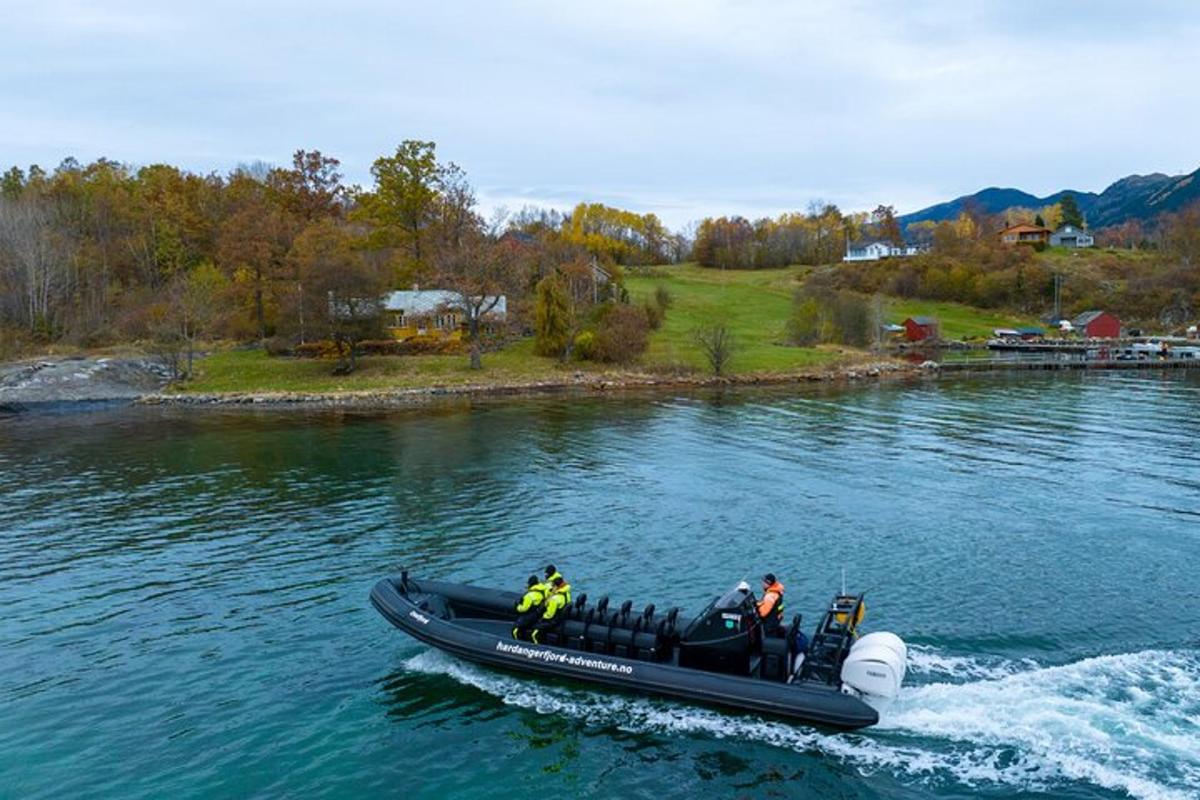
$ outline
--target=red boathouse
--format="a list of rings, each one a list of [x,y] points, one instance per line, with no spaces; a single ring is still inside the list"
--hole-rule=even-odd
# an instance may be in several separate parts
[[[939,338],[939,325],[937,319],[929,316],[915,316],[904,320],[905,336],[908,341],[914,341],[935,340]]]
[[[1106,338],[1115,339],[1121,337],[1121,322],[1119,318],[1106,311],[1092,310],[1079,315],[1072,323],[1076,331],[1081,335],[1087,338]]]

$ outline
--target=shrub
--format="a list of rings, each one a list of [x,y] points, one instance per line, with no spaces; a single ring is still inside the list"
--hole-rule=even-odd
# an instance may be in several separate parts
[[[305,358],[316,358],[321,359],[340,358],[340,351],[336,343],[330,340],[309,341],[293,347],[293,353],[296,357]]]
[[[694,339],[701,350],[714,374],[719,377],[725,373],[731,361],[736,349],[736,343],[732,334],[723,323],[716,323],[711,325],[698,328],[693,333]]]
[[[455,355],[464,353],[464,344],[459,340],[444,339],[431,337],[417,337],[402,341],[391,339],[359,341],[356,346],[357,353],[361,355],[384,356]],[[342,356],[335,341],[321,340],[297,345],[291,351],[296,357],[305,358],[334,359]]]
[[[653,330],[658,330],[662,326],[665,316],[665,310],[660,306],[652,302],[647,302],[643,307],[649,327]]]
[[[645,351],[649,340],[650,324],[644,307],[625,304],[617,304],[610,307],[603,313],[596,334],[595,359],[603,362],[623,364],[633,362]]]
[[[593,331],[584,331],[575,336],[574,343],[574,353],[576,358],[580,360],[591,360],[595,358],[597,337]]]
[[[655,289],[654,298],[655,303],[664,313],[673,303],[673,298],[669,290],[664,285],[657,285]]]
[[[263,346],[268,355],[273,357],[290,356],[293,354],[293,343],[288,337],[282,336],[274,336],[263,340]]]
[[[826,332],[825,314],[820,303],[814,298],[798,294],[793,307],[793,312],[786,325],[786,339],[791,344],[804,347],[813,346],[825,340]]]
[[[792,315],[789,319],[786,328],[786,337],[789,343],[801,346],[810,346],[820,343],[837,343],[861,347],[873,342],[877,321],[869,299],[857,293],[844,290],[834,292],[808,289],[801,289],[795,296]]]

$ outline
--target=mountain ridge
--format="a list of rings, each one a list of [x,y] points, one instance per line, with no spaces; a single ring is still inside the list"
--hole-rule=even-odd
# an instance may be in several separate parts
[[[965,195],[898,217],[901,227],[924,221],[938,222],[956,218],[969,204],[988,214],[999,214],[1009,209],[1020,207],[1036,209],[1059,202],[1066,193],[1073,194],[1089,228],[1101,228],[1132,220],[1147,223],[1163,212],[1176,211],[1192,202],[1200,200],[1200,168],[1191,173],[1173,176],[1157,173],[1129,175],[1115,181],[1099,193],[1065,189],[1040,197],[1016,188],[991,186],[969,195]]]

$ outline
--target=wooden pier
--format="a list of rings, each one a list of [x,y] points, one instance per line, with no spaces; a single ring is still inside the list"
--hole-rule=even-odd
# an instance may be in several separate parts
[[[1177,369],[1200,369],[1200,359],[1130,360],[1047,359],[1043,360],[972,359],[938,362],[938,370],[944,372],[1031,371],[1066,370],[1154,370]]]

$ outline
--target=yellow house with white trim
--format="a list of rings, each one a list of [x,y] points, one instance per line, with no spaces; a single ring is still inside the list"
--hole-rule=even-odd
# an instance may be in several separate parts
[[[422,289],[415,287],[411,290],[392,291],[384,300],[385,327],[392,338],[402,341],[422,337],[450,340],[458,340],[463,338],[467,323],[467,316],[462,307],[461,295],[453,291],[438,289]],[[502,294],[489,312],[484,315],[484,323],[502,322],[506,320],[506,298]]]

